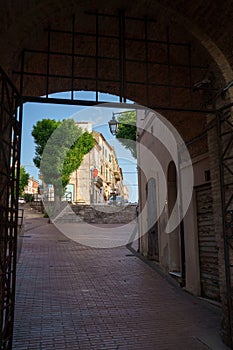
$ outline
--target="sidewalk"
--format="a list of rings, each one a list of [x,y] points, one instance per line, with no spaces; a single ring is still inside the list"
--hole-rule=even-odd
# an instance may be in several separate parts
[[[25,231],[22,250],[18,265],[15,319],[13,349],[50,350],[68,349],[75,350],[121,349],[160,350],[208,350],[222,350],[227,349],[222,343],[219,335],[220,313],[217,308],[188,294],[171,284],[158,273],[133,254],[125,247],[106,249],[97,249],[84,246],[69,239],[57,230],[55,226],[48,223],[48,219],[28,217],[25,223]]]

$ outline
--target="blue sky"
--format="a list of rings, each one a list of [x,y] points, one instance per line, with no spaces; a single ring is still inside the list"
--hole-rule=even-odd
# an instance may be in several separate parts
[[[63,105],[28,103],[24,104],[23,117],[22,143],[21,156],[21,163],[26,169],[28,173],[36,179],[38,179],[38,169],[34,166],[33,161],[35,154],[35,145],[31,134],[33,126],[39,120],[46,118],[60,120],[68,118],[72,118],[76,121],[89,121],[93,123],[93,129],[102,133],[106,139],[115,149],[118,158],[119,164],[122,167],[125,185],[127,185],[129,190],[129,200],[133,202],[137,201],[138,195],[137,184],[136,161],[131,155],[130,151],[127,151],[109,131],[108,122],[112,117],[112,113],[123,111],[123,109],[119,109],[108,107],[86,107]],[[76,92],[75,97],[83,100],[86,99],[92,100],[94,97],[94,93],[80,92]],[[100,99],[111,102],[118,102],[118,97],[105,94],[101,94]],[[68,98],[70,97],[70,93],[51,94],[51,97]]]

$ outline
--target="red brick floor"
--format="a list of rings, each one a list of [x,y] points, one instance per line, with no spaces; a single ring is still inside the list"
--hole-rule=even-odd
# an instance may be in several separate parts
[[[68,239],[52,225],[41,219],[32,219],[28,224],[18,265],[15,319],[13,349],[42,349],[47,350],[72,349],[89,350],[107,349],[174,350],[189,350],[226,349],[219,338],[219,323],[220,317],[218,309],[190,295],[170,283],[156,271],[130,252],[126,247],[107,249],[95,249],[83,246]]]

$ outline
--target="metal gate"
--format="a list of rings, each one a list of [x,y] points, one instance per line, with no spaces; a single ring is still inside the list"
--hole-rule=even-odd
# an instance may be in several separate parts
[[[198,237],[199,249],[200,272],[201,288],[201,296],[217,301],[221,300],[220,299],[219,281],[218,260],[218,251],[215,232],[214,229],[213,206],[213,201],[211,189],[211,185],[209,183],[196,187],[196,196],[197,218]]]
[[[233,119],[232,110],[233,104],[221,108],[216,112],[217,130],[218,149],[219,155],[219,166],[220,184],[221,198],[222,220],[224,251],[225,272],[226,284],[226,295],[227,307],[223,304],[224,312],[224,332],[226,332],[226,338],[228,343],[232,348],[233,342],[233,146]]]
[[[11,349],[12,343],[13,322],[14,314],[15,283],[16,275],[17,239],[18,203],[18,199],[20,160],[21,128],[22,110],[17,108],[20,95],[16,89],[0,67],[0,166],[0,257],[0,272],[1,276],[0,293],[0,338],[1,350]]]

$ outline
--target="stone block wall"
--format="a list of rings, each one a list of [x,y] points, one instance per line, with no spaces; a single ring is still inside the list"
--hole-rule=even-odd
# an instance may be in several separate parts
[[[65,202],[61,209],[61,212],[55,220],[57,221],[82,222],[101,224],[126,224],[132,221],[136,220],[136,205],[131,204],[127,205],[120,206],[110,205],[87,205],[81,204],[68,206],[66,211],[65,208]],[[45,212],[42,202],[31,202],[30,205],[33,208],[43,213]],[[49,204],[47,202],[46,206],[47,210],[49,208]],[[77,218],[74,218],[74,214],[76,214]],[[51,203],[51,208],[53,205]]]
[[[78,216],[82,218],[84,222],[90,223],[103,224],[126,224],[136,219],[136,206],[134,205],[117,206],[101,205],[72,205],[72,209],[76,214]]]

